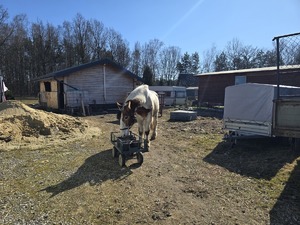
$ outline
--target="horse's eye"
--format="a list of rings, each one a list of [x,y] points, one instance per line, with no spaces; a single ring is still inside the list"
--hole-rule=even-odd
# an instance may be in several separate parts
[[[124,116],[124,118],[126,121],[129,117],[130,116]]]

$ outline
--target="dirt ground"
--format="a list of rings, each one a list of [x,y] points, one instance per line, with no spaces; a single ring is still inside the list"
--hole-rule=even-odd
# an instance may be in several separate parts
[[[144,163],[140,166],[135,159],[129,159],[123,169],[119,166],[118,159],[112,157],[110,135],[111,131],[120,131],[115,113],[84,117],[74,117],[46,112],[29,107],[17,101],[0,103],[0,224],[153,224],[300,224],[300,167],[299,158],[284,140],[274,139],[255,139],[239,141],[233,149],[230,144],[222,140],[225,132],[222,128],[221,113],[209,110],[198,110],[197,120],[186,122],[170,121],[170,112],[175,109],[164,109],[163,116],[159,118],[157,139],[153,141],[149,152],[143,153]]]

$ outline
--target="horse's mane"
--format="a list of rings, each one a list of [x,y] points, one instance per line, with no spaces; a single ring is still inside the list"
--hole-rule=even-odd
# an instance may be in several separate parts
[[[147,103],[147,99],[149,94],[149,89],[148,85],[140,85],[130,93],[128,97],[127,97],[125,102],[127,102],[131,100],[134,100],[140,102],[141,105],[143,105]]]

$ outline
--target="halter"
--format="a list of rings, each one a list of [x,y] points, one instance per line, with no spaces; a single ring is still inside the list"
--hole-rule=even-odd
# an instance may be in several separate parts
[[[129,126],[129,127],[120,128],[121,131],[126,130],[132,129],[130,128],[133,126]]]

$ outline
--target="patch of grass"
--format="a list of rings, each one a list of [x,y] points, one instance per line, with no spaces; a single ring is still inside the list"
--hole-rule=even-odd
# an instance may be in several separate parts
[[[266,189],[268,194],[270,198],[275,199],[277,199],[281,193],[283,189],[288,182],[291,176],[291,175],[295,168],[297,164],[297,160],[293,161],[295,162],[289,163],[288,163],[278,171],[278,172],[270,181],[265,184],[268,188]]]
[[[199,134],[201,135],[197,135],[190,140],[190,144],[189,145],[191,149],[197,149],[200,147],[201,149],[205,149],[205,151],[211,151],[216,148],[217,145],[221,142],[222,142],[222,135],[218,134]]]

